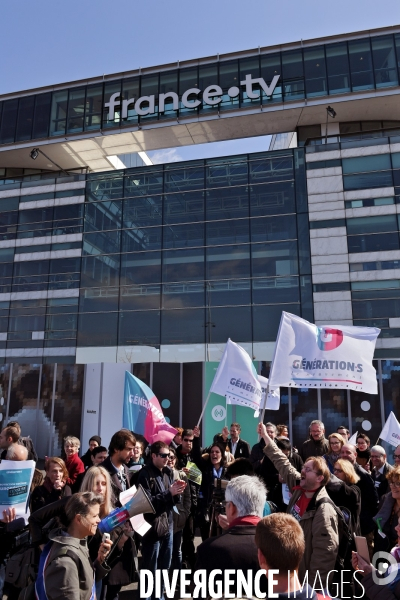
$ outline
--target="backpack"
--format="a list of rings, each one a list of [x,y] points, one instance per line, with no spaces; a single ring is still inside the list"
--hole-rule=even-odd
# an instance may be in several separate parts
[[[314,508],[317,510],[319,506],[325,503],[329,503],[336,511],[338,519],[338,531],[339,543],[337,556],[335,565],[335,569],[340,572],[347,569],[352,569],[351,564],[351,551],[353,547],[353,536],[351,514],[348,508],[336,506],[334,502],[328,497],[324,497],[317,501]]]

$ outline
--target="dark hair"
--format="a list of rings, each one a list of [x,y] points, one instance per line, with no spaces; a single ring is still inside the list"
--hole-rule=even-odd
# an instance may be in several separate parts
[[[134,445],[136,444],[136,439],[133,434],[128,429],[122,429],[115,433],[114,433],[110,441],[109,448],[109,453],[111,457],[114,453],[118,451],[124,450],[128,441]]]
[[[226,472],[226,476],[230,479],[233,477],[244,475],[254,475],[254,470],[252,465],[249,459],[243,457],[237,459],[233,462],[228,465]]]
[[[94,458],[98,454],[102,452],[107,452],[107,448],[103,446],[100,445],[96,447],[91,451],[91,454]]]
[[[156,454],[160,453],[161,449],[165,448],[169,451],[170,450],[169,446],[165,443],[161,441],[155,441],[150,447],[150,453],[152,454]]]
[[[13,443],[19,442],[18,441],[20,437],[20,429],[18,432],[17,428],[10,426],[8,426],[3,429],[4,434],[5,432],[6,439],[11,437]]]
[[[360,434],[357,434],[356,442],[357,442],[359,438],[364,439],[367,444],[370,444],[370,439],[367,435],[363,433],[358,433]]]
[[[344,429],[348,435],[350,433],[348,429],[345,426],[341,425],[337,428],[337,433],[339,429]]]
[[[97,442],[98,446],[101,446],[101,437],[97,435],[93,435],[89,440],[89,445],[91,441],[93,441]]]
[[[186,436],[188,436],[193,437],[194,435],[193,429],[188,429],[184,428],[182,432],[182,438]]]
[[[291,444],[289,440],[284,438],[277,438],[274,440],[276,445],[280,450],[285,451],[290,451],[291,449]]]
[[[177,456],[175,449],[170,446],[169,449],[169,453],[174,455],[175,459]]]
[[[218,447],[220,451],[222,456],[221,463],[222,466],[226,466],[226,456],[225,454],[226,450],[222,443],[216,442],[214,442],[211,446],[209,450],[209,461],[211,462],[210,454],[213,447]]]
[[[65,507],[65,512],[68,524],[72,522],[76,515],[79,514],[85,518],[88,514],[91,507],[96,505],[100,505],[105,501],[102,495],[95,494],[94,492],[80,492],[71,496],[67,503]]]
[[[234,427],[239,429],[239,431],[241,431],[241,427],[239,423],[236,422],[232,422],[230,426],[231,428]]]

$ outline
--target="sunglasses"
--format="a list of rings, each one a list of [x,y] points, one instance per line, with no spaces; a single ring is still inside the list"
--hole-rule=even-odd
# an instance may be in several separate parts
[[[169,455],[168,458],[168,460],[175,460],[176,457],[173,455]]]
[[[164,459],[169,457],[169,453],[159,453],[156,455]]]
[[[193,439],[183,438],[183,441],[193,443]]]

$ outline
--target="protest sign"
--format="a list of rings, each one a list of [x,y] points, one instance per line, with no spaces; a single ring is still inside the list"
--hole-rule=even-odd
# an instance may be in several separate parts
[[[17,518],[28,518],[30,513],[29,508],[29,494],[35,468],[35,462],[31,460],[27,461],[16,461],[2,460],[0,464],[0,516],[2,519],[3,511],[11,508],[15,509]]]
[[[387,442],[396,448],[400,443],[400,425],[393,412],[391,412],[383,428],[379,438]]]

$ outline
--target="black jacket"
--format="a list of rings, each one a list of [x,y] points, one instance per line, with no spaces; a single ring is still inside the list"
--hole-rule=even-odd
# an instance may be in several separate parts
[[[64,497],[70,497],[72,493],[71,488],[67,485],[60,490],[54,489],[49,490],[47,485],[40,485],[35,488],[32,493],[30,498],[30,502],[31,512],[35,512],[41,508],[59,500]]]
[[[364,536],[374,530],[375,525],[373,519],[378,509],[378,501],[379,503],[378,494],[373,479],[365,470],[356,463],[353,465],[356,472],[360,479],[355,485],[359,488],[361,496],[361,503],[360,522],[362,535]]]
[[[303,443],[299,449],[299,453],[304,463],[309,458],[313,456],[322,456],[329,452],[329,444],[328,440],[324,438],[321,440],[316,441],[311,437]]]
[[[182,453],[182,445],[180,445],[176,448],[177,460],[176,465],[176,469],[181,470],[186,467],[188,462],[196,462],[193,458],[192,453],[188,454]],[[191,498],[191,514],[195,513],[198,502],[198,498],[199,486],[192,481],[188,480],[190,490]],[[195,444],[200,444],[199,439]],[[195,441],[197,438],[194,438]]]
[[[382,474],[378,471],[372,470],[371,476],[374,481],[377,491],[379,499],[384,495],[388,493],[390,490],[389,482],[387,478],[387,474],[392,470],[391,464],[385,463]]]
[[[209,506],[211,502],[214,485],[214,476],[212,464],[209,458],[204,459],[201,454],[200,439],[195,437],[194,440],[192,454],[195,463],[202,473],[202,482],[200,487],[200,491],[202,498],[202,502],[199,502],[199,508],[204,512]],[[226,467],[223,467],[220,479],[226,479]]]
[[[114,498],[112,500],[113,504],[120,506],[119,500],[119,496],[123,489],[121,485],[120,479],[119,479],[111,460],[109,455],[101,464],[108,472],[110,474],[112,490]],[[132,475],[129,471],[128,467],[124,464],[124,473],[127,484],[127,490],[131,485],[131,475]]]
[[[235,459],[240,458],[250,458],[250,447],[248,443],[248,442],[239,438],[236,448],[234,456]],[[232,441],[230,438],[228,441],[228,446],[231,453],[232,453]]]

